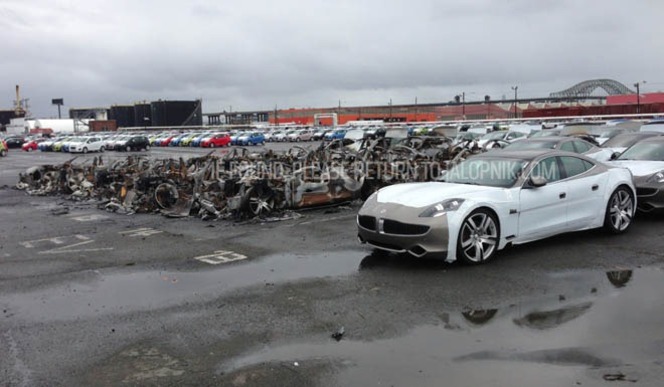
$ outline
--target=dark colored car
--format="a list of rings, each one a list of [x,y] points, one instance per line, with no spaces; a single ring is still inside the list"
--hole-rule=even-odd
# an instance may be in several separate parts
[[[616,159],[609,164],[629,169],[632,173],[635,187],[636,187],[638,209],[643,212],[648,212],[656,210],[660,212],[664,210],[664,136],[652,136],[636,143],[626,150]]]
[[[147,136],[140,135],[136,135],[130,137],[126,142],[123,147],[124,148],[119,150],[131,151],[140,150],[150,150],[150,142]]]
[[[9,137],[5,139],[8,148],[12,149],[15,148],[21,148],[24,143],[25,143],[25,139],[23,137],[17,136],[12,136],[14,137]]]

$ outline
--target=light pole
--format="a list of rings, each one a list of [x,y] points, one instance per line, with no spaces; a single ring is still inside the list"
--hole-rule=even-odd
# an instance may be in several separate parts
[[[278,126],[279,125],[278,120],[278,109],[277,105],[275,105],[274,112],[275,122],[275,126]]]
[[[518,86],[512,86],[511,88],[514,92],[514,118],[517,118],[517,111],[518,93]]]
[[[647,81],[642,81],[640,82],[636,82],[634,85],[635,89],[636,87],[637,105],[637,109],[636,113],[639,114],[640,114],[640,87],[641,83],[645,84],[646,82]]]
[[[462,92],[462,93],[455,96],[455,101],[456,99],[457,103],[461,103],[462,107],[462,120],[464,120],[466,119],[465,112],[465,92]]]

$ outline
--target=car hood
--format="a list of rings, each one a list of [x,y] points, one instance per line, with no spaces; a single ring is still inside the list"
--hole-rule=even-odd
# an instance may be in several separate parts
[[[632,173],[636,177],[648,176],[658,172],[664,170],[664,161],[655,161],[633,160],[627,160],[621,161],[620,160],[606,163],[613,166],[628,168]]]
[[[615,153],[616,152],[611,149],[613,148],[599,148],[597,149],[583,154],[598,161],[605,162],[610,160],[613,153]]]
[[[467,199],[475,195],[482,194],[489,192],[499,192],[504,190],[503,188],[462,184],[433,182],[427,183],[408,183],[389,186],[382,189],[378,192],[376,200],[380,203],[391,203],[418,208],[432,205],[448,199],[459,198]]]

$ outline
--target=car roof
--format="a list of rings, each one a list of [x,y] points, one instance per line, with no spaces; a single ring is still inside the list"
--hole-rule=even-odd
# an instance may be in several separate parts
[[[583,140],[573,136],[541,136],[543,137],[526,138],[528,139],[521,140],[519,141],[532,142],[550,142],[570,140]]]
[[[631,137],[645,137],[643,138],[652,137],[663,137],[664,133],[660,132],[650,131],[640,131],[638,132],[630,132],[620,133],[620,134],[616,136]]]
[[[541,157],[552,156],[572,156],[584,158],[583,155],[571,152],[557,150],[543,149],[513,150],[503,149],[499,149],[494,151],[478,154],[471,157],[474,158],[506,158],[526,160],[533,160]]]
[[[653,136],[647,137],[639,142],[640,143],[646,143],[644,142],[651,143],[664,143],[664,136],[660,135],[658,136]]]

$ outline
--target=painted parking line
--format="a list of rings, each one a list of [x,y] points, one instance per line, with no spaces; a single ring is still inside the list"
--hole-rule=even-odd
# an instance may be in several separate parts
[[[73,239],[76,239],[86,241],[91,239],[83,235],[73,235],[69,236],[65,236],[49,238],[19,242],[19,244],[26,248],[33,248],[37,245],[42,244],[48,244],[61,245]]]
[[[154,229],[152,228],[138,228],[140,229],[130,230],[119,232],[119,234],[124,235],[131,237],[146,237],[158,234],[163,233],[163,231]]]
[[[347,219],[356,217],[356,214],[348,214],[346,215],[338,216],[320,219],[317,219],[309,221],[298,223],[291,225],[291,227],[298,226],[310,225],[310,224],[327,222],[337,220]]]
[[[68,216],[70,219],[81,222],[88,222],[101,220],[110,218],[108,216],[99,214],[84,214],[80,215]]]
[[[218,250],[212,254],[195,257],[194,259],[208,264],[215,265],[237,261],[246,259],[249,257],[232,251]]]
[[[111,247],[87,247],[91,244],[95,242],[95,240],[80,234],[74,234],[74,235],[49,238],[19,242],[19,244],[28,249],[38,248],[36,247],[47,248],[55,245],[57,247],[39,251],[38,254],[50,254],[71,253],[105,251],[115,250]]]

